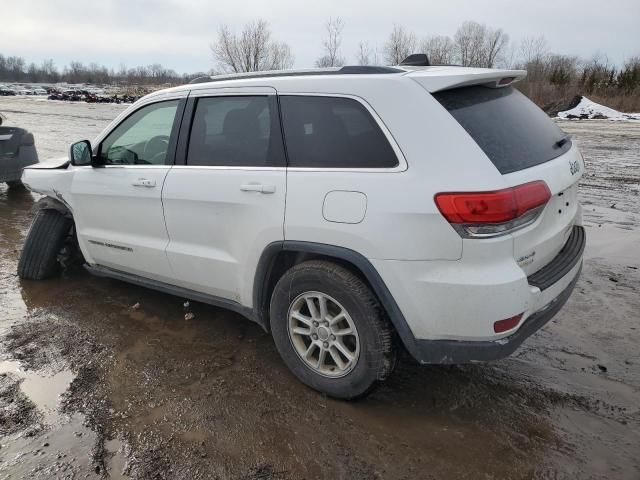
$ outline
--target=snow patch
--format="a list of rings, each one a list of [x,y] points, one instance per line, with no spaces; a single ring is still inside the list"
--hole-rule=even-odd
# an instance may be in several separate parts
[[[640,113],[624,113],[594,102],[583,96],[577,106],[569,110],[563,111],[558,113],[558,118],[567,119],[606,119],[619,121],[622,120],[640,120]]]

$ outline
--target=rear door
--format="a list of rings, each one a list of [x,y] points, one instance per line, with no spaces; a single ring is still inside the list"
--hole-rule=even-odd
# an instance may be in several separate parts
[[[254,276],[259,258],[265,247],[273,242],[282,241],[286,190],[285,158],[275,90],[267,87],[195,90],[191,93],[180,135],[178,161],[167,177],[163,193],[164,213],[170,239],[167,249],[167,256],[180,286],[250,306]]]
[[[435,92],[433,95],[449,112],[476,142],[503,177],[510,187],[537,180],[544,180],[551,191],[552,197],[539,218],[531,225],[512,234],[514,241],[514,257],[527,275],[535,272],[547,264],[559,252],[571,233],[574,224],[581,222],[577,193],[578,182],[584,170],[582,157],[567,135],[538,107],[513,87],[491,88],[484,86],[472,86]]]
[[[161,193],[165,179],[173,161],[180,117],[185,101],[177,98],[145,104],[125,118],[96,145],[97,154],[103,163],[102,167],[81,166],[75,168],[71,190],[78,240],[88,262],[170,283],[172,274],[165,252],[168,240],[162,209]]]

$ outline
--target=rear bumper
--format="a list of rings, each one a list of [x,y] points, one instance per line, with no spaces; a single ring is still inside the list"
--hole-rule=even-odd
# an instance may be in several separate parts
[[[581,271],[585,241],[584,228],[576,225],[564,247],[548,265],[532,275],[525,277],[522,270],[513,260],[479,261],[465,263],[459,262],[433,262],[435,266],[420,262],[378,262],[374,264],[388,283],[398,307],[395,314],[387,308],[390,316],[408,351],[421,363],[452,364],[499,359],[509,355],[528,337],[548,322],[562,307],[572,292]],[[492,328],[495,321],[511,317],[523,313],[521,322],[510,331],[496,335]]]
[[[530,336],[551,320],[563,306],[570,296],[578,280],[582,266],[581,262],[577,273],[565,289],[541,310],[530,315],[518,330],[510,336],[495,341],[469,341],[447,340],[415,340],[411,353],[419,363],[432,364],[456,364],[496,360],[510,355]]]

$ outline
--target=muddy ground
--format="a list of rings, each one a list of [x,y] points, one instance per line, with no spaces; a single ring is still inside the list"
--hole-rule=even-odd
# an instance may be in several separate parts
[[[267,479],[568,478],[639,479],[640,470],[640,122],[577,121],[560,123],[581,144],[588,168],[580,190],[589,242],[582,276],[571,299],[555,320],[527,341],[511,358],[489,364],[457,367],[420,367],[404,359],[388,382],[362,402],[348,403],[331,400],[306,388],[293,378],[280,360],[268,334],[234,313],[169,296],[111,280],[96,278],[77,268],[45,282],[22,282],[16,276],[16,263],[37,196],[0,187],[0,478],[176,478]],[[70,141],[94,136],[124,107],[115,105],[60,104],[30,99],[1,99],[0,108],[11,122],[33,130],[41,156],[63,155]]]

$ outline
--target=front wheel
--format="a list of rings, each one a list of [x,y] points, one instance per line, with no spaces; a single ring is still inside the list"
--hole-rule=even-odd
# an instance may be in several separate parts
[[[57,210],[41,209],[37,213],[30,227],[18,264],[18,275],[21,279],[34,280],[40,280],[52,276],[59,267],[58,257],[70,232],[72,224],[72,219]]]
[[[297,378],[310,387],[335,398],[352,399],[364,396],[389,375],[394,367],[396,354],[392,339],[392,329],[380,304],[365,282],[348,269],[328,261],[309,261],[294,266],[281,277],[274,290],[270,307],[272,332],[277,349],[285,362]]]

